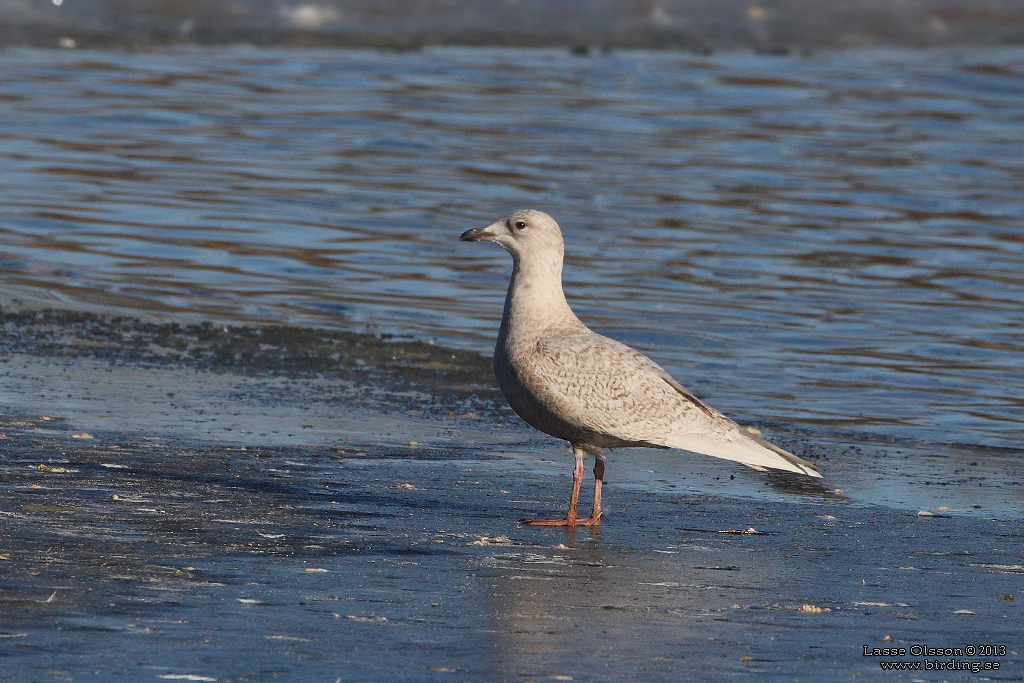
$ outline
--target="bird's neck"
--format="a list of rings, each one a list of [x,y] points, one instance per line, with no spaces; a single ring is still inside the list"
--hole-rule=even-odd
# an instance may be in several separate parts
[[[561,253],[558,258],[521,260],[514,258],[514,265],[505,302],[503,318],[498,341],[499,346],[504,344],[510,337],[518,341],[541,336],[550,329],[581,325],[565,299],[562,287],[562,264]]]

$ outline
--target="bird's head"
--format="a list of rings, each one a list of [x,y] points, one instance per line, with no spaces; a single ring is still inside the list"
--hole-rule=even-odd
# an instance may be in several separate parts
[[[547,214],[536,210],[528,209],[515,211],[508,216],[486,227],[467,230],[460,237],[460,241],[491,241],[497,243],[513,256],[516,261],[556,256],[559,264],[563,255],[564,243],[558,224]]]

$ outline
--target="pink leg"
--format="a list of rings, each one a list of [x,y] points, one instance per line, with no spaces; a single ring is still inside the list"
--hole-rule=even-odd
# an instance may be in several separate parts
[[[522,524],[531,525],[554,526],[589,526],[599,524],[601,512],[600,507],[601,489],[604,471],[604,462],[598,458],[594,468],[595,478],[594,508],[591,516],[586,518],[577,518],[577,508],[580,488],[584,475],[583,459],[585,451],[574,445],[574,453],[576,460],[573,476],[573,483],[569,507],[564,519],[530,519],[522,520]]]

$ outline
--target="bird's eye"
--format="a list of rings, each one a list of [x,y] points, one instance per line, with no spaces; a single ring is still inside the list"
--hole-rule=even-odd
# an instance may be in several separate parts
[[[526,225],[526,223],[522,221],[517,221],[515,224],[516,229],[521,230],[525,229]]]

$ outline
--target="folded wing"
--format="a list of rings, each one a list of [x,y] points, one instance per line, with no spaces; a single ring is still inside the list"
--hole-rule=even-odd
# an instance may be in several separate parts
[[[731,420],[702,402],[649,358],[620,343],[584,329],[544,338],[538,345],[522,375],[535,398],[567,422],[587,430],[610,436],[623,442],[674,448],[738,462],[759,470],[771,468],[820,477],[811,464],[741,428]]]

